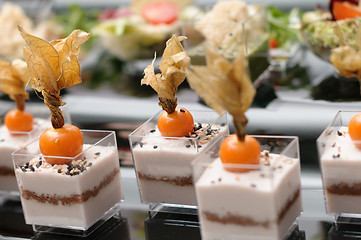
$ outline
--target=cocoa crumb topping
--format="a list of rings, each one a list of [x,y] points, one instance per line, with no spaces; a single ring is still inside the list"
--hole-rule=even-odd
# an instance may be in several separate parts
[[[30,162],[26,162],[24,165],[19,167],[23,172],[30,172],[41,171],[42,168],[46,169],[50,168],[55,169],[57,173],[64,175],[69,175],[71,176],[78,175],[86,170],[93,165],[91,164],[93,163],[88,163],[85,157],[83,159],[75,160],[69,162],[65,165],[67,170],[63,169],[63,165],[51,164],[44,162],[41,157],[37,160],[31,160]],[[100,156],[100,151],[98,154],[98,152],[93,155],[96,156]]]

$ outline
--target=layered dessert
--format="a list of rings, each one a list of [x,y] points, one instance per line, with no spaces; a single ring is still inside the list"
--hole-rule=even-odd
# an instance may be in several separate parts
[[[117,152],[115,145],[98,144],[94,145],[84,144],[82,153],[66,164],[51,164],[47,162],[48,157],[44,156],[40,154],[28,155],[22,149],[14,153],[15,170],[20,192],[25,219],[28,224],[63,227],[70,226],[81,229],[87,229],[102,217],[104,213],[120,202],[122,197],[121,187],[119,162]],[[25,146],[32,148],[38,142]],[[114,132],[107,136],[114,137]]]
[[[318,147],[320,155],[320,161],[322,172],[323,183],[326,200],[327,213],[334,213],[338,214],[345,213],[361,214],[361,207],[359,203],[361,199],[361,178],[359,175],[358,171],[361,166],[361,150],[354,144],[355,142],[350,137],[349,131],[347,126],[334,126],[328,128],[321,136],[318,140]]]
[[[16,134],[13,132],[9,131],[5,125],[0,126],[0,188],[0,192],[18,192],[17,182],[15,176],[13,163],[11,155],[12,153],[21,148],[36,138],[39,137],[42,132],[50,126],[50,122],[48,119],[34,118],[34,127],[32,131],[28,132],[23,132]],[[32,153],[35,149],[27,149],[28,153]]]
[[[166,137],[162,136],[156,124],[147,122],[130,135],[130,143],[132,147],[132,151],[142,202],[147,203],[166,203],[188,205],[196,205],[196,199],[192,176],[192,171],[191,164],[192,160],[212,142],[220,136],[228,134],[228,127],[224,116],[211,124],[208,123],[212,116],[217,118],[216,112],[196,111],[191,112],[196,119],[203,114],[202,120],[209,119],[207,124],[205,120],[200,123],[196,121],[194,125],[194,130],[191,134],[180,137]]]
[[[66,38],[48,42],[30,34],[19,25],[18,29],[28,46],[24,48],[24,58],[29,71],[29,85],[42,95],[45,104],[50,110],[51,127],[42,132],[39,138],[30,144],[12,154],[25,219],[27,224],[33,224],[34,231],[59,232],[66,232],[66,234],[86,236],[91,230],[102,224],[119,211],[118,205],[122,197],[120,179],[120,171],[115,132],[81,130],[76,126],[69,124],[65,124],[64,113],[60,107],[64,105],[60,94],[62,89],[77,84],[81,83],[80,72],[80,65],[78,61],[80,46],[90,38],[90,34],[80,30],[75,30]],[[30,155],[26,149],[36,149],[36,153]]]
[[[156,73],[154,65],[156,58],[154,58],[151,64],[144,69],[144,76],[140,83],[151,86],[158,94],[159,103],[158,104],[163,110],[147,121],[141,126],[129,135],[130,144],[138,181],[142,203],[164,203],[186,205],[196,205],[196,201],[192,178],[191,161],[197,156],[199,152],[206,148],[208,143],[222,135],[228,133],[228,129],[225,115],[220,116],[214,111],[188,111],[186,108],[178,106],[176,94],[178,87],[184,80],[186,75],[186,71],[189,67],[190,59],[184,50],[181,41],[188,39],[184,36],[178,36],[174,34],[167,42],[159,66],[160,73]]]
[[[194,175],[197,180],[195,185],[197,194],[198,207],[202,233],[202,239],[281,239],[286,235],[300,213],[302,209],[300,191],[301,191],[300,174],[300,163],[298,158],[289,157],[283,153],[274,153],[268,149],[262,151],[259,165],[253,166],[245,164],[228,164],[228,167],[236,169],[231,171],[225,167],[218,155],[218,150],[214,151],[210,154],[204,154],[199,156],[194,162]]]

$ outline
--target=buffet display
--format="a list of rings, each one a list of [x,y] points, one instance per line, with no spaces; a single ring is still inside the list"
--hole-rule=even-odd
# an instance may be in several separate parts
[[[135,0],[128,6],[98,11],[86,29],[74,29],[65,35],[65,26],[54,27],[45,35],[34,27],[40,25],[27,16],[20,6],[9,3],[2,4],[0,14],[0,26],[4,26],[12,40],[2,45],[10,52],[0,52],[0,91],[17,106],[1,116],[3,123],[0,128],[0,216],[12,215],[24,221],[23,226],[31,225],[34,236],[77,237],[84,239],[97,239],[118,229],[129,240],[129,233],[122,226],[127,225],[122,216],[122,205],[126,197],[119,155],[118,133],[111,130],[85,130],[71,124],[62,96],[65,89],[89,80],[89,70],[97,71],[103,67],[102,55],[113,56],[121,67],[116,74],[111,71],[106,74],[119,76],[120,85],[124,74],[123,68],[136,67],[136,75],[126,77],[139,87],[146,84],[156,96],[161,111],[157,112],[127,136],[140,202],[149,216],[144,222],[145,232],[150,235],[158,234],[151,227],[170,227],[172,233],[184,228],[197,229],[195,239],[211,240],[242,239],[306,239],[299,222],[304,208],[299,136],[250,134],[247,129],[248,123],[255,121],[247,112],[265,92],[260,88],[271,85],[271,90],[294,88],[294,84],[278,86],[273,80],[274,73],[285,77],[294,68],[295,52],[305,47],[332,65],[336,75],[357,80],[358,92],[361,78],[360,25],[361,9],[356,1],[331,0],[329,10],[317,10],[303,13],[297,8],[285,14],[276,8],[246,3],[240,0],[219,1],[210,7],[201,7],[192,2],[171,0],[157,1]],[[361,137],[361,113],[349,111],[340,111],[317,139],[318,156],[326,211],[337,231],[360,235],[361,211],[358,201],[361,195],[359,174]],[[186,88],[194,93],[206,110],[185,108],[176,96],[185,82]],[[26,111],[27,101],[33,92],[49,110],[50,116],[39,116]],[[45,24],[59,24],[59,15],[56,21],[45,20]],[[6,21],[12,15],[20,21]],[[84,10],[72,7],[79,15]]]

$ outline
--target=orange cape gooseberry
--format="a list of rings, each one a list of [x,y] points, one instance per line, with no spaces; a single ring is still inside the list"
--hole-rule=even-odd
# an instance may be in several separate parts
[[[230,166],[233,164],[239,164],[258,165],[260,161],[261,151],[260,145],[256,139],[246,134],[244,141],[239,141],[239,140],[236,134],[233,134],[225,138],[220,147],[219,155],[224,167],[227,171],[236,172],[247,172],[253,169],[234,167]]]
[[[16,109],[15,109],[8,112],[5,117],[4,122],[6,126],[9,131],[28,132],[30,132],[33,128],[33,117],[29,112],[23,111]]]
[[[65,125],[60,128],[50,128],[43,132],[40,137],[39,142],[40,151],[44,156],[75,157],[83,151],[83,137],[80,130],[76,126],[70,125]],[[46,162],[53,164],[65,164],[71,161],[71,159],[62,158],[58,158],[44,157]]]
[[[159,116],[158,121],[158,128],[162,136],[167,137],[183,137],[186,135],[190,135],[194,130],[194,121],[192,116],[190,112],[184,108],[181,108],[177,107],[175,111],[173,113],[169,114],[165,111]]]
[[[355,143],[356,147],[360,149],[361,149],[361,113],[359,113],[352,117],[352,119],[350,120],[348,128],[350,137],[353,141],[356,141],[360,143]]]

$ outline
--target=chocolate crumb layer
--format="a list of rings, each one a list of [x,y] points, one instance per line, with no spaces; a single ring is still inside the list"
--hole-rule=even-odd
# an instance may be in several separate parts
[[[269,221],[265,221],[261,222],[255,221],[252,218],[248,217],[238,216],[231,213],[227,213],[227,215],[222,217],[221,217],[216,214],[206,211],[202,211],[202,212],[208,221],[214,222],[218,222],[224,224],[233,224],[245,226],[261,226],[265,228],[269,228]]]
[[[186,177],[170,177],[164,176],[160,178],[157,178],[150,175],[140,173],[139,171],[138,173],[138,178],[144,180],[152,181],[165,182],[175,185],[180,186],[192,186],[193,184],[192,176]]]
[[[327,192],[333,194],[342,195],[357,196],[361,196],[361,182],[357,183],[349,184],[342,182],[338,184],[334,184],[326,188]]]
[[[283,207],[280,212],[278,216],[278,222],[279,224],[284,217],[293,204],[295,203],[300,196],[301,188],[299,187],[293,195],[287,202]]]
[[[32,199],[42,203],[49,203],[55,205],[69,205],[80,204],[85,202],[89,199],[98,195],[100,191],[112,182],[118,175],[120,170],[117,168],[105,176],[103,180],[100,182],[98,186],[94,186],[93,188],[86,191],[81,194],[74,194],[68,197],[66,196],[60,196],[56,194],[52,195],[47,194],[43,194],[39,195],[39,194],[32,191],[27,190],[20,186],[21,194],[23,199],[30,200]]]
[[[15,173],[13,168],[6,167],[4,166],[0,166],[0,176],[15,176]]]
[[[224,224],[233,224],[245,226],[261,226],[265,228],[269,228],[270,221],[256,221],[249,217],[242,216],[236,215],[233,214],[228,212],[226,216],[221,217],[218,215],[214,213],[207,211],[202,211],[202,212],[208,221],[214,222],[218,222]],[[299,198],[300,194],[300,189],[299,187],[296,191],[283,207],[278,215],[277,222],[278,223],[280,223],[285,216],[288,211],[297,200]]]

